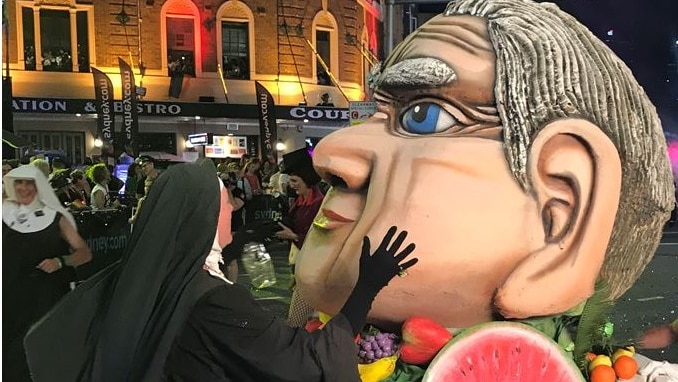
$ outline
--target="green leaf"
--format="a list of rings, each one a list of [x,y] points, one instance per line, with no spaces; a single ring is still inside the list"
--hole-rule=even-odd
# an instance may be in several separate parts
[[[556,342],[563,350],[570,353],[574,350],[575,345],[567,329],[568,323],[571,319],[571,317],[567,315],[560,315],[556,316],[550,316],[518,321],[519,322],[527,325],[539,331]]]
[[[586,369],[586,353],[592,350],[596,346],[608,347],[613,330],[612,324],[609,323],[609,316],[613,306],[607,286],[602,282],[597,282],[594,293],[587,301],[578,322],[577,331],[575,338],[574,360],[582,369]]]
[[[426,370],[418,366],[414,365],[407,364],[398,360],[394,373],[386,379],[380,382],[419,382],[422,380]]]

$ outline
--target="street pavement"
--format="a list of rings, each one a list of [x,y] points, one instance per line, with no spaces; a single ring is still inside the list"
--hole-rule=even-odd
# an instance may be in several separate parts
[[[670,323],[678,317],[678,227],[671,227],[665,232],[654,257],[635,284],[617,302],[613,312],[612,321],[615,325],[614,338],[619,341],[632,343],[635,337],[647,329],[653,326]],[[667,360],[674,363],[678,363],[678,343],[669,348],[655,351],[641,351],[645,355],[656,360]]]
[[[633,343],[638,335],[650,327],[669,323],[678,317],[678,227],[667,229],[655,255],[638,280],[616,303],[612,315],[615,342],[620,344]],[[284,243],[273,242],[266,244],[276,269],[277,284],[261,290],[252,289],[253,294],[260,304],[282,318],[286,319],[291,295],[290,286],[290,271],[287,261],[288,248]],[[669,348],[655,351],[643,350],[642,354],[656,360],[667,360],[678,364],[678,343]],[[249,283],[248,277],[242,268],[238,283]]]

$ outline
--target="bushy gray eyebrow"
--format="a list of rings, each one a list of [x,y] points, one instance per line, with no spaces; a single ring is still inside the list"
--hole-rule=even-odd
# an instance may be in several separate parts
[[[381,72],[377,86],[396,87],[434,87],[448,84],[454,81],[457,77],[455,71],[446,63],[438,59],[429,57],[423,58],[416,58],[404,60],[388,67]]]

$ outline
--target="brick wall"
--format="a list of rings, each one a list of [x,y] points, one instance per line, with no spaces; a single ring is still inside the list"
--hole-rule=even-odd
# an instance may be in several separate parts
[[[247,5],[254,15],[255,31],[253,39],[256,51],[255,69],[258,74],[271,75],[296,75],[297,69],[301,77],[311,77],[315,57],[303,38],[312,41],[312,21],[317,12],[322,11],[322,0],[238,0]],[[128,60],[131,51],[133,66],[138,64],[138,33],[136,1],[125,1],[124,11],[129,18],[124,27],[119,20],[119,15],[123,9],[123,0],[103,1],[77,1],[83,4],[94,4],[96,65],[102,67],[116,67],[118,56]],[[335,75],[342,81],[360,83],[362,57],[358,49],[345,38],[347,34],[360,38],[364,22],[364,12],[355,0],[327,0],[329,10],[338,24],[338,38],[339,70]],[[161,9],[166,0],[141,0],[142,32],[141,38],[143,61],[148,69],[160,70],[162,65],[161,28]],[[199,11],[203,72],[217,72],[217,30],[219,24],[215,16],[224,0],[192,0]],[[17,34],[15,29],[10,34],[10,62],[17,63]],[[7,9],[10,25],[16,25],[16,1],[8,1]],[[290,26],[288,39],[284,29],[279,27],[284,21]],[[296,25],[302,25],[301,36],[297,33]]]

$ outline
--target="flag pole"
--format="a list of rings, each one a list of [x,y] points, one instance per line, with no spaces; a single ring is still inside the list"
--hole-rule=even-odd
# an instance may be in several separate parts
[[[228,92],[223,73],[221,66],[222,65],[218,62],[217,61],[218,74],[221,81],[222,86],[225,97],[227,103],[230,103],[228,96]]]

